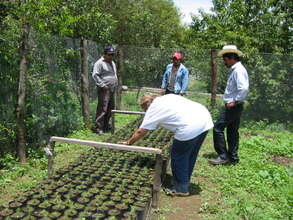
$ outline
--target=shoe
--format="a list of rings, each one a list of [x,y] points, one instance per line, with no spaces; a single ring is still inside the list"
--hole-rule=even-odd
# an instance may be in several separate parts
[[[165,191],[166,195],[175,196],[179,196],[183,197],[188,196],[191,194],[188,192],[178,192],[173,188],[164,188],[164,193]]]
[[[175,192],[175,196],[186,197],[190,195],[190,193],[188,192]]]
[[[239,163],[239,159],[235,159],[231,160],[230,158],[230,163],[234,165],[237,165],[235,164]]]
[[[112,131],[112,126],[108,125],[110,126],[105,127],[105,129],[103,129],[105,133],[108,132]]]
[[[210,164],[215,165],[224,165],[230,163],[230,160],[228,159],[223,159],[220,157],[215,158],[217,159],[209,160],[209,162]]]
[[[105,133],[104,132],[100,130],[96,130],[95,133],[99,135],[105,135]]]

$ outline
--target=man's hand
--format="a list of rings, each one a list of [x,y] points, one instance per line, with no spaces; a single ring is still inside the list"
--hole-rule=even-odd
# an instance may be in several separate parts
[[[236,102],[230,102],[232,103],[228,103],[227,102],[226,107],[229,109],[235,106],[236,104]]]
[[[136,130],[133,134],[131,138],[126,141],[122,141],[118,142],[118,144],[131,145],[133,144],[142,137],[148,132],[148,130],[141,128],[140,128]]]
[[[129,145],[129,142],[127,141],[122,141],[118,142],[118,144]]]

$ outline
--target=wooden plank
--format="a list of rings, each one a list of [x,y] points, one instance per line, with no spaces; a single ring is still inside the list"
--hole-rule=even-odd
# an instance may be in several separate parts
[[[161,154],[162,152],[162,150],[161,149],[142,147],[138,146],[134,146],[118,144],[107,143],[103,142],[99,142],[84,140],[70,138],[56,137],[52,136],[54,137],[51,137],[50,141],[55,142],[63,142],[73,144],[85,145],[89,146],[93,146],[99,148],[107,148],[119,150],[133,151],[138,152],[148,153],[157,154]]]
[[[153,192],[153,198],[152,207],[156,209],[158,208],[159,198],[162,183],[161,176],[162,172],[163,160],[162,156],[158,154],[156,157],[155,171],[154,175]]]
[[[146,113],[144,112],[131,111],[117,110],[112,110],[112,113],[129,114],[143,115]]]

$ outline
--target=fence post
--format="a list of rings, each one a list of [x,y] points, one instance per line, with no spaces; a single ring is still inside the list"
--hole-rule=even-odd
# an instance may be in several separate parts
[[[153,198],[152,207],[156,209],[158,208],[159,197],[160,195],[161,185],[162,183],[161,178],[163,163],[162,155],[158,154],[156,156],[155,172],[154,176],[153,193]]]
[[[55,142],[50,140],[47,146],[48,150],[47,154],[48,156],[48,176],[49,178],[52,177],[54,170],[53,165],[54,167],[54,150]]]
[[[124,69],[124,55],[123,46],[119,45],[118,44],[117,51],[117,70],[118,86],[116,92],[116,108],[114,109],[121,109],[122,95],[122,87],[123,79],[122,81]]]
[[[115,132],[115,112],[111,111],[111,116],[112,114],[111,119],[112,124],[111,133],[114,134]]]
[[[216,57],[217,59],[216,49],[211,49],[211,106],[213,109],[216,105],[216,97],[217,81],[217,72]]]

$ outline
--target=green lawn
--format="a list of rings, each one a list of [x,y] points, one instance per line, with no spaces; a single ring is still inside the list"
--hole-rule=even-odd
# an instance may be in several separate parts
[[[263,125],[260,130],[250,122],[241,129],[241,140],[239,153],[241,160],[239,164],[226,166],[212,166],[208,164],[208,160],[215,156],[212,141],[212,132],[210,132],[206,141],[200,152],[195,170],[192,179],[192,183],[196,184],[201,189],[200,196],[201,203],[198,214],[204,219],[247,219],[251,220],[270,219],[292,219],[293,195],[293,168],[292,163],[293,159],[293,137],[292,133],[284,130],[272,131],[272,128],[266,129]],[[0,180],[0,205],[7,203],[11,197],[18,195],[19,192],[29,189],[37,185],[42,179],[46,178],[46,171],[47,159],[41,154],[34,153],[35,158],[30,160],[28,165],[19,165],[11,160],[9,165],[10,169],[1,173]],[[56,144],[56,151],[57,154],[55,168],[62,167],[74,160],[83,152],[87,150],[87,147],[78,145]],[[98,136],[87,130],[83,130],[72,133],[69,137],[91,140],[102,141],[109,137],[110,133],[105,136]],[[116,115],[116,127],[120,128],[138,116]],[[136,97],[132,94],[128,94],[124,106],[128,106],[130,110],[140,110],[136,104]],[[209,97],[195,95],[190,98],[206,105],[209,101]],[[165,219],[163,213],[160,219]],[[175,208],[172,212],[176,212]]]
[[[198,167],[194,173],[194,180],[196,183],[199,176],[208,182],[212,183],[212,187],[203,185],[202,197],[203,199],[201,210],[202,214],[208,219],[247,219],[251,220],[268,219],[292,219],[293,193],[293,168],[292,164],[293,160],[293,138],[292,133],[286,132],[279,133],[275,132],[258,131],[247,129],[241,129],[241,140],[239,154],[241,159],[240,163],[236,165],[220,166],[211,166],[207,161],[214,156],[211,133],[208,138],[207,143],[201,150],[198,162]],[[288,164],[281,165],[275,161],[276,155],[282,155],[287,157]],[[285,157],[279,157],[278,158],[285,159]]]

